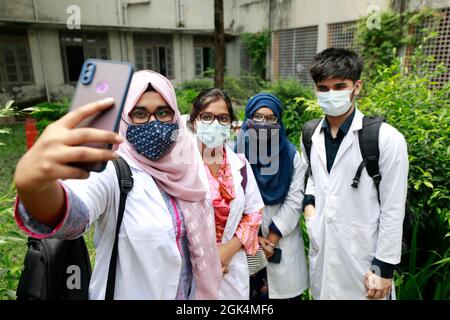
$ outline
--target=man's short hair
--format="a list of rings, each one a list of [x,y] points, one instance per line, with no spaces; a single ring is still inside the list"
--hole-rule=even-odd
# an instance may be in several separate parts
[[[313,65],[310,70],[311,76],[315,83],[337,77],[345,79],[350,79],[354,83],[360,79],[363,68],[363,59],[357,54],[351,50],[335,48],[329,48],[317,54],[314,58]]]

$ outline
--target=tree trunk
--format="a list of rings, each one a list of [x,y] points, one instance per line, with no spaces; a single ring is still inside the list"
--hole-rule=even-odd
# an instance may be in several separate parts
[[[392,9],[400,14],[399,22],[400,26],[400,30],[402,38],[408,35],[410,31],[405,23],[407,23],[406,22],[403,15],[408,9],[409,4],[409,0],[395,0],[393,1],[392,2]],[[404,45],[398,49],[397,56],[400,57],[406,57],[407,51],[408,49],[406,45]]]
[[[215,65],[214,82],[214,86],[217,88],[224,89],[224,66],[225,46],[224,23],[224,19],[223,0],[214,0],[214,12],[215,34]]]

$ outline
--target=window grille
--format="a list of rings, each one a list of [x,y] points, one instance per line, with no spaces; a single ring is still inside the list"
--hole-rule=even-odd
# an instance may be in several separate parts
[[[317,51],[318,31],[318,26],[314,26],[308,27],[286,30],[274,32],[274,36],[272,57],[278,60],[274,61],[273,74],[275,79],[279,78],[283,79],[292,78],[299,80],[303,84],[307,86],[312,86],[313,84],[309,72],[314,57]]]

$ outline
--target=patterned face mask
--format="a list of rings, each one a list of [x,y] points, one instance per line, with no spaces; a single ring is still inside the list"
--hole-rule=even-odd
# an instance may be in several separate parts
[[[153,161],[155,161],[159,159],[169,151],[176,141],[179,127],[177,123],[162,123],[156,120],[142,125],[129,125],[127,129],[126,136],[127,139],[133,146],[138,153]]]

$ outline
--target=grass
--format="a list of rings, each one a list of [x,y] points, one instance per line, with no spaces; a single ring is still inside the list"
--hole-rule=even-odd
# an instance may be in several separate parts
[[[21,123],[15,125],[5,126],[1,126],[0,130],[10,131],[7,133],[0,134],[0,141],[3,145],[0,145],[0,178],[1,176],[0,185],[0,195],[4,195],[8,192],[12,191],[12,179],[17,162],[26,150],[24,125]]]
[[[25,140],[25,132],[23,124],[15,124],[17,125],[3,126],[0,129],[3,133],[0,136],[0,162],[2,165],[0,167],[0,267],[0,299],[15,299],[15,290],[17,286],[26,249],[26,236],[20,232],[13,219],[13,203],[15,195],[12,180],[16,164],[26,149]]]
[[[0,220],[0,300],[11,299],[16,299],[15,293],[20,276],[27,247],[27,235],[21,231],[15,224],[13,214],[13,206],[16,193],[12,182],[16,165],[20,158],[26,150],[25,135],[24,125],[20,123],[14,125],[4,126],[0,126],[0,158]],[[85,238],[93,266],[95,256],[95,250],[93,242],[94,227],[85,236]]]

